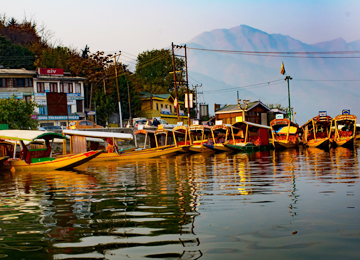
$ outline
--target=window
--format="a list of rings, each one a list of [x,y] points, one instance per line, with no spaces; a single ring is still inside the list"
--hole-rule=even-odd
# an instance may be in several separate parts
[[[50,92],[57,92],[57,83],[50,83]]]
[[[161,108],[163,108],[163,104],[161,104]]]
[[[90,126],[94,126],[94,123],[90,121],[87,121],[87,125]]]
[[[75,83],[75,93],[81,93],[81,84],[79,83]]]
[[[169,105],[170,113],[172,113],[172,107],[173,106]]]
[[[33,80],[31,78],[27,78],[26,80],[25,78],[25,87],[33,87]]]
[[[156,105],[156,110],[159,110],[159,107],[157,102]]]
[[[44,83],[40,82],[37,82],[37,93],[45,93],[45,90]]]
[[[69,87],[68,83],[63,83],[64,90],[63,93],[69,93]]]
[[[165,106],[165,109],[167,109],[167,103]]]
[[[59,93],[64,93],[64,83],[60,83],[60,89]]]
[[[87,125],[87,121],[82,121],[78,124],[81,125]]]
[[[68,114],[71,114],[71,105],[69,105],[67,106],[68,110]]]
[[[50,82],[50,92],[57,92],[57,83],[52,82],[51,84]]]
[[[13,87],[25,87],[25,79],[23,78],[16,78],[14,84],[15,82],[15,86]]]
[[[43,107],[39,107],[39,115],[47,115],[47,106],[41,106]]]
[[[5,87],[5,79],[0,78],[0,87]]]
[[[67,93],[73,93],[73,83],[70,83],[68,84],[69,88],[69,92]]]

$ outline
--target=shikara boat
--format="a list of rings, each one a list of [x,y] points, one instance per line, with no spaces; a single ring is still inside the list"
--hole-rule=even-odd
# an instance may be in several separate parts
[[[356,140],[359,140],[360,138],[360,124],[356,124]]]
[[[331,130],[329,134],[329,137],[331,145],[338,146],[353,146],[356,136],[356,123],[357,117],[354,115],[339,115],[332,119],[332,121],[330,127]]]
[[[272,135],[272,143],[275,149],[279,149],[294,148],[299,146],[300,142],[299,134],[300,130],[299,126],[295,123],[286,118],[284,119],[275,119],[270,122],[270,124]]]
[[[309,147],[319,147],[317,148],[325,147],[329,147],[329,143],[330,143],[329,139],[330,127],[332,119],[330,116],[319,116],[319,115],[311,119],[301,127],[303,131],[303,144]]]
[[[222,125],[217,125],[211,126],[210,131],[211,129],[211,138],[208,139],[207,143],[204,143],[203,145],[218,152],[225,152],[234,151],[224,145],[228,143],[228,138],[230,134],[230,127],[229,125],[221,124]]]
[[[182,125],[183,126],[178,126],[174,127],[172,131],[173,133],[173,137],[174,143],[176,147],[181,147],[181,150],[178,151],[181,153],[185,153],[190,151],[190,143],[188,129],[187,127]]]
[[[209,138],[211,138],[211,128],[210,126],[200,125],[193,125],[188,127],[189,134],[190,138],[190,146],[189,150],[196,153],[215,152],[214,150],[209,148],[203,145],[207,143]]]
[[[31,130],[0,130],[0,144],[1,148],[0,150],[3,154],[1,156],[5,155],[11,157],[7,160],[2,162],[1,169],[10,170],[59,170],[70,169],[80,165],[93,159],[100,154],[100,151],[89,151],[77,154],[70,154],[65,156],[53,157],[52,150],[55,138],[58,139],[67,139],[62,134]],[[26,144],[37,141],[42,140],[44,144],[44,148],[36,149],[29,149]],[[20,150],[18,153],[18,143]]]
[[[242,121],[244,122],[238,122],[234,123],[231,127],[231,134],[232,138],[229,142],[224,145],[229,148],[234,150],[251,151],[255,151],[271,149],[272,145],[269,142],[271,128],[268,126],[257,124],[250,122]]]
[[[104,140],[106,145],[106,150],[97,157],[94,161],[121,160],[132,160],[152,158],[175,153],[182,148],[173,147],[168,145],[156,147],[158,141],[156,140],[155,135],[156,131],[150,130],[139,130],[135,131],[135,135],[141,134],[145,134],[145,144],[143,148],[119,149],[118,142],[125,140],[133,140],[133,134],[122,133],[90,131],[63,130],[63,133],[70,136],[70,142],[74,144],[72,146],[75,150],[75,146],[82,147],[80,151],[86,150],[86,145],[87,141],[86,138],[91,137],[100,138]],[[149,140],[150,146],[155,148],[147,148],[146,144]],[[160,136],[160,133],[156,134]]]

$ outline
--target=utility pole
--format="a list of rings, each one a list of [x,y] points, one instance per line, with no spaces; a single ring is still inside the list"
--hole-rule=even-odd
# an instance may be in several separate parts
[[[118,80],[117,70],[117,66],[116,57],[121,55],[121,50],[120,52],[117,56],[116,54],[114,55],[115,67],[115,71],[116,83],[118,99],[119,111],[119,117],[120,123],[120,127],[122,127],[122,122],[121,105],[119,89]]]
[[[188,113],[188,126],[190,126],[190,97],[188,81],[188,76],[187,61],[187,57],[186,44],[184,45],[185,51],[185,61],[186,77],[186,81],[187,93],[187,97]]]
[[[200,118],[198,107],[198,94],[202,94],[202,92],[198,92],[197,89],[197,87],[202,87],[202,84],[198,85],[198,84],[194,86],[195,88],[195,105],[196,115],[197,119],[201,119]]]
[[[293,80],[292,79],[290,76],[286,76],[286,77],[287,78],[283,79],[287,81],[288,91],[288,98],[289,110],[288,108],[289,116],[289,120],[292,121],[291,115],[291,111],[290,96],[290,91],[289,84],[289,80]]]
[[[179,104],[177,92],[176,75],[175,61],[174,52],[174,46],[172,41],[172,59],[174,80],[175,95],[175,99],[177,103],[176,109],[177,113],[177,120],[179,123]]]
[[[130,125],[132,121],[131,108],[130,98],[129,85],[127,80],[127,84],[128,96],[129,110],[129,123]]]

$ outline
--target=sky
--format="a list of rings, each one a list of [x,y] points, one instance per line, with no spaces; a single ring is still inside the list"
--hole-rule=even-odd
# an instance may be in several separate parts
[[[226,29],[241,25],[246,25],[270,33],[288,35],[305,43],[311,44],[335,39],[341,37],[348,43],[360,39],[360,18],[358,14],[360,10],[360,0],[210,0],[185,0],[181,1],[165,0],[76,0],[49,1],[31,0],[0,0],[0,14],[21,21],[25,18],[34,20],[39,26],[44,26],[52,35],[52,43],[80,50],[87,44],[91,52],[102,51],[106,53],[117,53],[121,51],[121,61],[133,67],[138,54],[148,50],[167,48],[172,44],[184,44],[203,32],[218,29]]]

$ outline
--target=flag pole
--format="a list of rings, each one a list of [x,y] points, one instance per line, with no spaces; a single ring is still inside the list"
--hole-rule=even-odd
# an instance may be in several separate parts
[[[281,70],[281,74],[285,74],[286,78],[285,76],[285,79],[283,79],[287,81],[288,91],[288,102],[289,106],[288,110],[289,116],[289,120],[292,121],[291,114],[291,108],[290,97],[290,93],[289,80],[293,80],[292,79],[290,76],[286,76],[286,72],[285,69],[283,62],[282,61]]]

